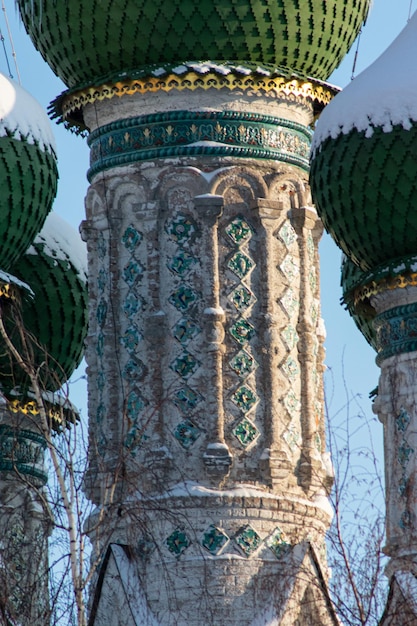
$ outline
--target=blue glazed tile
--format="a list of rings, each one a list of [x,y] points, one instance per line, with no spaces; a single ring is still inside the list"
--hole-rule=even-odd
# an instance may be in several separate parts
[[[126,265],[123,270],[123,279],[127,285],[132,286],[140,279],[144,276],[144,269],[143,265],[139,262],[132,259]]]
[[[241,217],[237,216],[226,226],[225,230],[227,234],[234,243],[238,245],[250,239],[252,235],[252,230],[248,223]]]
[[[229,296],[231,301],[239,312],[243,311],[256,302],[256,298],[252,292],[244,285],[239,285]]]
[[[123,303],[123,310],[125,314],[128,318],[135,316],[141,308],[141,302],[133,293],[129,293],[129,294],[126,298]]]
[[[397,430],[401,432],[405,432],[410,422],[410,417],[406,410],[403,408],[401,408],[400,412],[396,419],[396,424]]]
[[[191,421],[185,420],[177,425],[173,433],[177,441],[187,450],[195,443],[200,436],[201,432],[199,428],[194,425]]]
[[[240,345],[244,345],[251,340],[255,333],[254,327],[245,319],[241,318],[230,327],[229,331],[231,335]]]
[[[124,367],[122,375],[127,380],[132,381],[136,380],[140,380],[147,374],[147,369],[143,362],[139,359],[129,359],[129,360]]]
[[[197,230],[194,220],[184,215],[179,214],[176,218],[171,221],[168,221],[165,226],[165,229],[168,235],[170,235],[171,239],[180,245],[182,245],[188,241],[192,240],[196,234]]]
[[[193,267],[199,261],[197,259],[187,252],[183,250],[179,250],[178,253],[167,262],[167,267],[174,273],[180,276],[185,276]]]
[[[247,255],[241,252],[236,252],[229,260],[227,263],[227,267],[235,274],[242,280],[253,268],[255,264]]]
[[[171,553],[178,557],[190,546],[191,542],[184,530],[178,527],[166,540],[166,544],[168,548]]]
[[[141,242],[143,238],[142,233],[137,230],[131,224],[125,231],[122,237],[122,243],[129,251],[133,252]]]
[[[172,329],[173,335],[181,344],[185,345],[201,332],[201,330],[197,324],[191,320],[185,318],[178,321]]]
[[[286,541],[284,534],[281,529],[277,527],[273,534],[267,539],[266,544],[278,559],[280,559],[284,556],[288,554],[292,547],[290,543]]]
[[[259,436],[259,432],[253,423],[246,418],[245,418],[234,428],[233,433],[243,447],[247,447],[253,443],[257,438]]]
[[[254,358],[244,350],[240,350],[229,362],[231,368],[239,377],[243,378],[250,374],[258,366]]]
[[[184,378],[187,378],[193,374],[199,365],[199,363],[193,355],[186,351],[185,351],[175,359],[170,365],[171,369]]]
[[[237,389],[232,396],[233,402],[245,413],[249,411],[257,402],[257,397],[255,393],[251,389],[244,385],[243,385]]]
[[[134,352],[139,343],[141,336],[139,332],[136,327],[129,327],[126,331],[124,335],[120,338],[120,342],[125,348],[129,352]]]
[[[186,311],[198,300],[198,295],[188,285],[183,284],[178,287],[178,289],[172,293],[168,299],[171,304],[178,310],[182,312]]]
[[[201,543],[211,554],[215,556],[219,554],[227,544],[229,542],[229,538],[226,533],[214,525],[211,525],[205,532],[202,538]]]
[[[98,305],[96,312],[96,316],[99,326],[103,326],[105,323],[107,315],[107,303],[106,301],[102,299]]]
[[[187,413],[195,409],[199,402],[203,399],[201,395],[193,390],[186,385],[179,389],[175,392],[173,400],[176,406],[185,413]]]
[[[246,525],[239,530],[234,537],[234,540],[239,547],[244,553],[248,557],[250,556],[258,549],[262,542],[261,538],[257,532],[249,525]]]

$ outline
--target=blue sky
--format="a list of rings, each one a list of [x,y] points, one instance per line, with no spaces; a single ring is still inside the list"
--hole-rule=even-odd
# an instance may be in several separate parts
[[[334,385],[329,384],[330,413],[335,413],[345,402],[345,387],[353,393],[361,395],[363,408],[371,414],[368,394],[378,383],[378,369],[374,363],[374,354],[339,303],[341,292],[339,281],[340,252],[326,234],[321,245],[322,283],[322,308],[327,330],[327,355],[326,362],[332,373]],[[83,217],[84,198],[87,188],[86,173],[88,166],[88,150],[85,140],[75,137],[63,128],[54,126],[54,131],[57,141],[60,175],[59,189],[54,209],[77,229]],[[408,0],[374,0],[374,4],[361,36],[356,71],[356,75],[368,66],[391,42],[406,24],[411,9],[417,8]],[[34,49],[18,19],[14,0],[6,0],[6,6],[12,32],[22,84],[44,107],[65,88],[53,74]],[[331,77],[330,82],[343,87],[351,80],[355,44],[352,50],[340,67]],[[85,387],[75,385],[73,400],[77,406],[84,406]],[[5,58],[0,53],[0,70],[7,74]],[[7,40],[6,23],[1,15],[0,25],[3,34]],[[12,61],[9,47],[9,60]]]

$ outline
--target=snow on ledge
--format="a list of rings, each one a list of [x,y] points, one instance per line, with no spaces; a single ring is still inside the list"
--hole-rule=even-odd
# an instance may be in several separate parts
[[[46,113],[38,102],[25,90],[18,84],[0,73],[0,137],[11,135],[18,140],[25,140],[31,144],[37,144],[42,151],[46,152],[50,152],[56,155],[56,148],[55,141],[50,123]]]
[[[174,497],[242,497],[248,498],[253,497],[266,499],[279,500],[287,499],[282,496],[267,492],[261,488],[251,484],[241,484],[229,489],[217,489],[204,486],[197,482],[193,481],[183,481],[174,486],[170,489],[158,495],[148,497],[138,493],[134,496],[134,500],[138,500],[148,499],[153,500],[168,499]],[[291,501],[296,502],[305,506],[309,506],[323,510],[326,514],[332,516],[333,514],[328,498],[323,495],[319,495],[312,501],[294,496],[291,496]]]
[[[415,66],[417,55],[417,10],[408,24],[384,53],[355,79],[327,105],[318,121],[313,139],[311,151],[312,157],[328,137],[335,139],[342,133],[347,135],[351,130],[364,131],[366,137],[372,137],[375,127],[381,128],[385,132],[390,132],[394,125],[401,125],[405,130],[409,130],[413,122],[417,122],[417,79]]]

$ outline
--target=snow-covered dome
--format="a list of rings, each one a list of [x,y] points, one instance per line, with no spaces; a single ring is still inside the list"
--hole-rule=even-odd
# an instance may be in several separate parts
[[[23,302],[23,324],[35,339],[34,358],[40,369],[42,383],[48,391],[55,391],[68,379],[81,360],[83,352],[83,344],[87,328],[87,295],[86,272],[87,263],[85,247],[77,232],[57,214],[51,213],[48,217],[42,230],[27,251],[12,268],[12,274],[29,285],[34,294],[34,298],[25,298]],[[2,385],[26,387],[27,381],[18,366],[13,366],[11,376],[9,363],[2,359],[0,363],[0,376]],[[14,332],[12,319],[8,327]]]
[[[37,101],[15,82],[0,73],[0,268],[7,271],[26,249],[41,228],[50,209],[56,193],[58,174],[57,170],[55,145],[48,117]]]
[[[301,2],[297,0],[273,0],[269,2],[222,0],[117,0],[110,2],[75,0],[68,1],[46,0],[19,0],[18,4],[25,27],[37,48],[53,70],[69,88],[114,79],[116,75],[124,78],[134,70],[147,65],[185,62],[193,60],[236,61],[278,65],[314,78],[325,80],[339,63],[352,44],[367,14],[370,0],[312,0]]]
[[[311,167],[311,184],[314,201],[326,228],[346,254],[364,270],[374,268],[391,260],[404,258],[417,252],[417,77],[415,66],[417,55],[417,11],[406,27],[388,49],[366,70],[360,75],[327,106],[319,119],[313,141]]]

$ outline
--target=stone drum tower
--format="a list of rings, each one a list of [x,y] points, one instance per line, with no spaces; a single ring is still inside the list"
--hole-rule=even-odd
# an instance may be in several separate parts
[[[367,14],[369,0],[272,0],[267,2],[224,0],[153,0],[82,1],[21,0],[18,5],[27,30],[48,63],[69,88],[52,106],[63,122],[89,134],[91,161],[83,236],[88,243],[90,316],[87,346],[91,463],[85,491],[97,508],[89,523],[98,572],[91,604],[91,625],[210,625],[337,624],[327,596],[324,537],[331,518],[326,496],[332,480],[324,442],[322,369],[324,332],[320,315],[318,249],[322,226],[311,203],[308,184],[308,160],[313,120],[334,93],[324,82],[351,45]]]
[[[384,436],[386,500],[386,544],[384,550],[389,559],[386,571],[390,584],[390,591],[380,626],[400,626],[417,623],[415,596],[417,580],[417,459],[416,455],[417,399],[416,395],[417,363],[416,329],[417,325],[417,216],[415,206],[417,190],[417,83],[414,70],[414,60],[417,53],[417,12],[404,30],[379,59],[365,71],[332,101],[319,120],[314,141],[311,180],[315,200],[324,223],[347,256],[343,266],[342,278],[345,302],[361,330],[377,351],[377,363],[381,369],[377,395],[373,407],[383,425]]]

